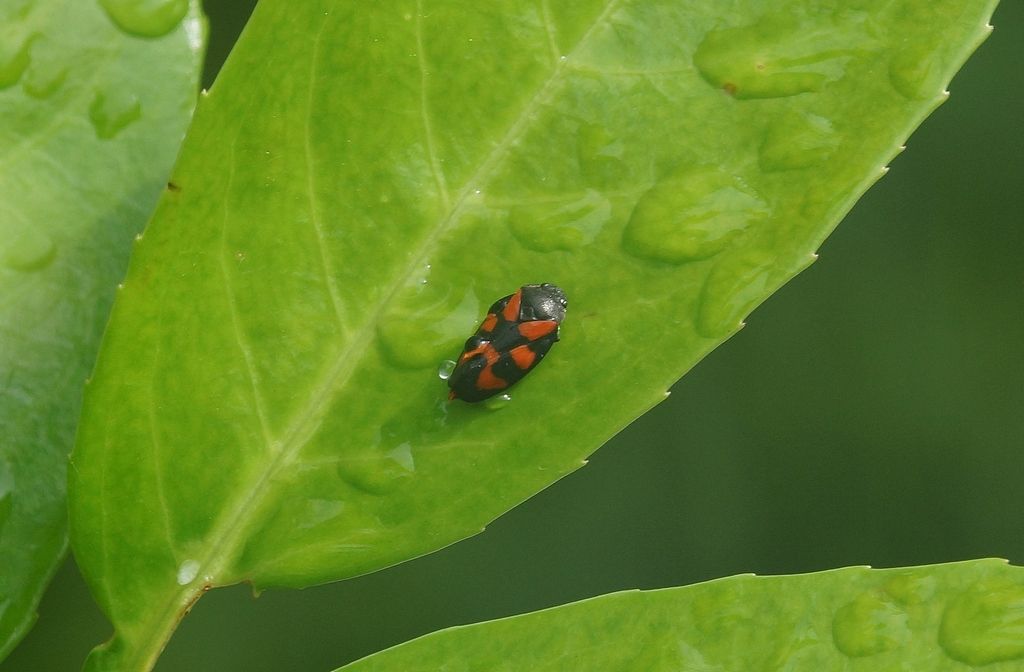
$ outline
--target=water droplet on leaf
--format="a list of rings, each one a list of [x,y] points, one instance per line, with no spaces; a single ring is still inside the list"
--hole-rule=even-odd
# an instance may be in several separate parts
[[[837,648],[845,655],[852,658],[865,657],[891,650],[899,646],[910,637],[907,614],[892,604],[873,594],[865,594],[846,604],[838,610],[833,620],[833,638]]]
[[[767,206],[754,192],[739,181],[718,168],[695,168],[662,180],[642,195],[635,207],[623,234],[622,244],[625,251],[634,256],[650,260],[679,263],[705,259],[718,253],[749,226],[767,215]]]
[[[299,527],[306,529],[313,528],[338,518],[345,513],[346,506],[344,502],[336,500],[317,498],[310,498],[305,500],[305,505],[300,520]]]
[[[824,161],[838,145],[839,141],[829,120],[815,115],[790,112],[783,115],[769,126],[764,139],[759,149],[759,165],[765,172],[783,171],[811,167]]]
[[[384,355],[390,363],[400,368],[417,369],[432,367],[447,354],[452,355],[471,333],[482,316],[479,301],[471,289],[465,289],[461,295],[450,289],[442,289],[436,282],[425,285],[416,283],[413,290],[404,292],[380,322],[378,329],[378,338]]]
[[[609,188],[620,185],[624,182],[628,171],[627,167],[621,159],[624,153],[625,145],[622,140],[613,136],[604,125],[589,123],[583,123],[577,134],[577,155],[581,173],[589,184],[602,188]]]
[[[887,581],[883,587],[884,592],[896,603],[905,606],[911,606],[924,603],[933,597],[937,583],[933,577],[921,577],[907,572],[907,574],[897,574]]]
[[[507,407],[511,403],[512,399],[511,394],[505,393],[490,398],[484,401],[483,404],[488,410],[495,411],[503,409]]]
[[[97,92],[89,109],[89,117],[99,138],[104,139],[113,138],[125,128],[141,116],[141,105],[137,97],[131,93],[117,89]]]
[[[17,46],[5,40],[0,42],[0,89],[10,87],[19,81],[29,64],[32,42],[38,36],[34,34],[27,37]]]
[[[817,631],[817,625],[812,618],[807,616],[795,623],[783,618],[765,635],[768,639],[776,642],[774,649],[764,661],[763,672],[792,672],[796,670],[814,670],[821,659],[822,642]]]
[[[571,201],[542,203],[516,206],[511,209],[509,217],[510,230],[519,242],[528,249],[544,252],[576,249],[592,241],[611,217],[611,203],[597,191],[589,190],[581,197]]]
[[[810,30],[793,19],[782,17],[765,17],[752,25],[708,32],[694,54],[694,64],[708,83],[739,99],[786,97],[819,90],[828,83],[843,77],[846,61],[856,52],[837,48],[835,44],[844,42],[844,32],[857,28],[838,25],[828,29]]]
[[[24,228],[15,232],[0,244],[0,256],[5,266],[14,270],[25,272],[39,270],[49,265],[56,256],[56,247],[52,239],[44,232],[34,228]]]
[[[942,90],[941,69],[937,65],[934,55],[928,49],[913,50],[907,49],[896,53],[889,63],[889,79],[894,89],[907,99],[916,100],[939,96]]]
[[[101,5],[115,24],[127,33],[144,37],[159,37],[173,30],[180,22],[188,10],[188,0],[99,0]]]
[[[34,64],[24,78],[22,84],[26,93],[36,99],[44,99],[54,94],[65,82],[67,74],[67,69],[62,67],[38,67]]]
[[[700,591],[696,591],[690,606],[692,619],[700,636],[717,637],[719,633],[745,627],[756,619],[753,602],[735,599],[737,594],[743,594],[742,589],[732,592],[739,586],[749,590],[749,583],[753,577],[748,575],[731,578],[733,585],[729,586],[722,583],[712,582],[700,585]]]
[[[944,611],[939,632],[939,643],[950,657],[967,665],[978,666],[1024,658],[1024,586],[993,581],[979,583],[952,599]]]
[[[176,579],[178,584],[182,586],[189,584],[195,579],[199,572],[200,566],[198,561],[189,559],[182,562],[178,569]]]
[[[425,285],[428,283],[431,270],[431,264],[424,264],[422,274],[417,282],[421,285]]]
[[[384,452],[373,451],[339,458],[337,470],[340,477],[350,485],[366,493],[377,496],[386,494],[413,476],[415,471],[415,464],[410,443],[404,442]]]
[[[741,321],[766,294],[773,265],[773,256],[758,250],[747,250],[733,254],[718,261],[709,274],[702,289],[696,326],[698,333],[708,338],[720,338],[738,329]]]
[[[444,360],[440,365],[438,369],[438,377],[442,380],[446,380],[450,377],[456,366],[456,362],[453,360]]]

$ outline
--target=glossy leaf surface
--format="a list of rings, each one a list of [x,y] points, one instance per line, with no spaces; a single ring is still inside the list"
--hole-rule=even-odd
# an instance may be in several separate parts
[[[586,454],[654,403],[687,368],[737,329],[746,313],[812,260],[814,249],[935,104],[958,66],[984,37],[993,2],[866,1],[836,6],[802,0],[774,3],[589,2],[415,3],[288,2],[264,0],[198,114],[167,194],[133,257],[86,401],[72,481],[73,542],[81,565],[118,635],[91,659],[92,669],[146,669],[181,615],[206,587],[249,580],[258,586],[304,586],[375,570],[470,536],[507,509],[581,465]],[[561,341],[500,409],[448,402],[437,364],[455,356],[492,301],[532,281],[557,283],[570,298]]]
[[[487,670],[535,672],[570,670],[600,670],[604,672],[675,672],[681,670],[757,670],[794,672],[907,670],[958,671],[982,666],[990,672],[1019,670],[1024,659],[1024,570],[995,559],[952,564],[883,570],[856,567],[803,575],[759,577],[744,575],[680,588],[617,593],[529,614],[437,632],[342,667],[339,672],[465,672]]]
[[[196,5],[180,4],[158,25],[160,35],[145,40],[124,31],[97,3],[54,0],[6,0],[0,4],[0,659],[31,625],[39,598],[66,547],[66,462],[73,443],[83,383],[92,366],[117,284],[125,273],[133,235],[142,230],[168,174],[195,103],[204,29]]]

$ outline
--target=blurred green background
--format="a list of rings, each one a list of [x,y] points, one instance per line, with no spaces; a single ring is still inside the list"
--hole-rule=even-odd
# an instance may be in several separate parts
[[[888,567],[996,556],[1024,564],[1024,186],[1024,2],[1005,0],[993,19],[996,31],[952,83],[952,97],[917,132],[885,178],[868,193],[821,249],[821,259],[750,316],[747,327],[674,386],[671,397],[603,447],[587,466],[493,523],[485,533],[437,553],[359,579],[295,592],[271,591],[254,600],[244,585],[212,592],[185,619],[156,669],[166,672],[326,670],[432,630],[538,609],[620,589],[681,585],[743,572],[798,573],[855,564]],[[111,633],[70,560],[60,571],[40,607],[40,621],[0,672],[77,671],[89,648]],[[205,0],[212,36],[204,82],[208,87],[253,7],[253,0]]]

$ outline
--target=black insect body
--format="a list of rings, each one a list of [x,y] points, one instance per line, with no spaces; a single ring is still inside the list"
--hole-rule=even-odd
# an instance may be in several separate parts
[[[537,366],[558,339],[559,326],[565,317],[567,302],[564,292],[554,284],[526,284],[514,293],[495,302],[478,329],[467,341],[455,367],[448,379],[449,399],[461,399],[468,402],[482,401],[502,392],[517,382]]]

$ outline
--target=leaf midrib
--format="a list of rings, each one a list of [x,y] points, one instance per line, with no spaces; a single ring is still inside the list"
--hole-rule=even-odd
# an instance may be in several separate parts
[[[568,70],[572,57],[625,0],[607,0],[601,11],[570,52],[554,62],[552,72],[527,103],[503,136],[459,191],[453,204],[415,248],[420,251],[411,257],[405,268],[398,272],[374,311],[354,335],[349,345],[337,355],[334,363],[314,388],[305,407],[297,412],[278,440],[268,446],[278,452],[253,484],[221,520],[222,524],[207,537],[209,551],[199,561],[200,570],[211,580],[199,585],[193,584],[173,592],[164,608],[148,619],[150,626],[138,632],[154,632],[150,642],[155,645],[147,656],[143,649],[138,652],[149,661],[145,669],[150,669],[178,619],[181,608],[192,604],[207,588],[222,585],[215,578],[225,570],[245,539],[245,534],[265,501],[277,475],[291,465],[319,424],[318,420],[328,409],[333,393],[346,385],[366,351],[375,340],[374,335],[388,305],[416,272],[438,241],[457,221],[469,198],[505,158],[508,148],[523,134],[535,113]],[[234,170],[234,154],[228,169]],[[315,73],[315,59],[310,70]]]
[[[305,443],[304,439],[317,428],[317,418],[326,411],[334,391],[345,386],[368,348],[375,340],[374,336],[387,307],[401,289],[416,272],[437,242],[457,221],[469,197],[505,157],[508,148],[520,137],[528,123],[533,121],[533,114],[559,80],[566,67],[567,58],[555,63],[552,73],[523,109],[500,142],[496,145],[460,190],[448,213],[431,228],[430,232],[417,247],[419,251],[396,276],[396,280],[379,301],[376,309],[354,336],[349,346],[339,353],[333,366],[315,387],[305,408],[298,412],[277,443],[279,451],[244,501],[227,527],[236,533],[222,536],[227,538],[240,536],[245,515],[257,509],[253,507],[265,494],[265,486],[283,469],[292,462]],[[580,39],[573,51],[580,48],[623,0],[608,0],[604,8],[589,29]],[[212,549],[216,551],[224,547],[223,542]],[[211,553],[211,560],[219,554]]]

